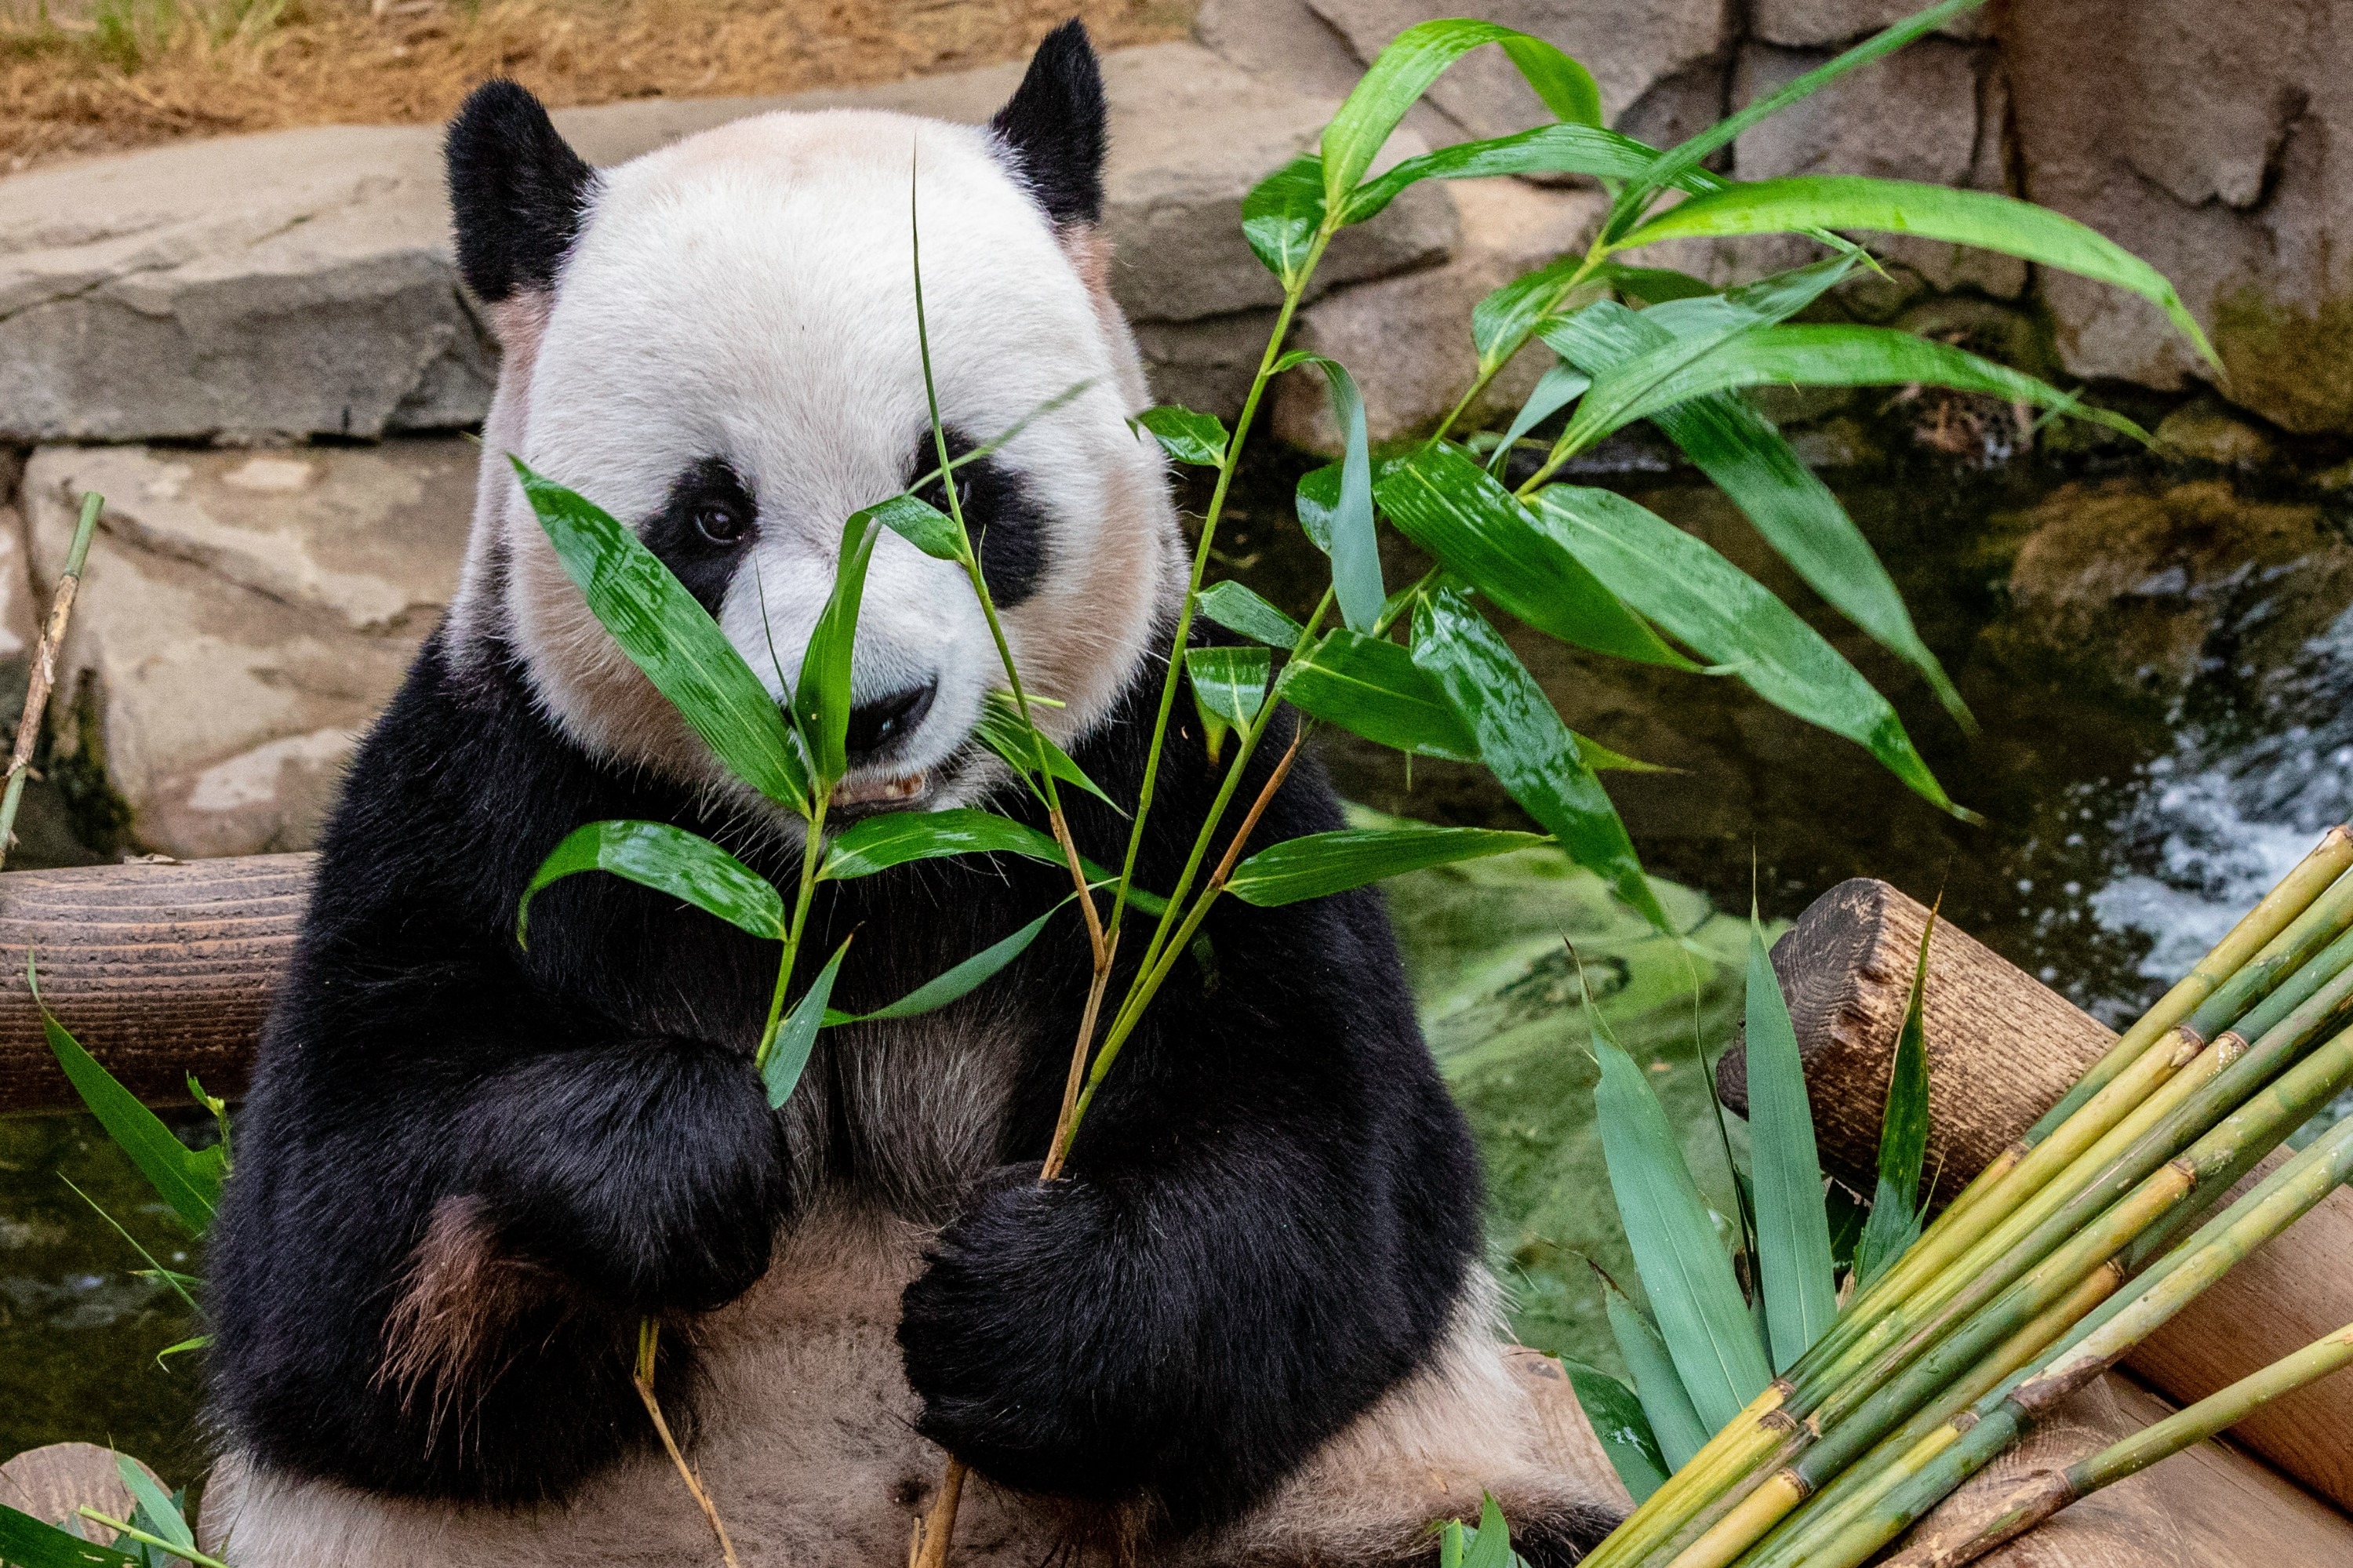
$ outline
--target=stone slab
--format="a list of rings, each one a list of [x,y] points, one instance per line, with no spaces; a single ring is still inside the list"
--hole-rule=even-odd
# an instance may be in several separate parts
[[[311,128],[185,143],[31,171],[0,184],[0,440],[29,443],[328,435],[363,437],[476,423],[487,410],[496,353],[455,276],[435,126]],[[1114,293],[1138,319],[1186,321],[1273,302],[1277,291],[1239,236],[1240,201],[1259,177],[1310,143],[1335,105],[1233,67],[1197,45],[1176,43],[1115,52],[1104,59],[1113,118],[1106,223],[1115,249]],[[1020,68],[1004,65],[869,89],[765,98],[638,101],[563,111],[555,119],[592,161],[616,162],[724,121],[771,110],[867,105],[976,122],[1010,95]],[[1451,247],[1456,220],[1446,191],[1426,185],[1333,247],[1321,270],[1325,287],[1435,261]],[[1408,132],[1388,152],[1394,158],[1424,149]]]
[[[79,704],[94,704],[106,777],[132,810],[131,835],[138,845],[184,857],[299,849],[311,842],[353,743],[393,693],[453,589],[468,523],[478,453],[462,439],[390,441],[377,448],[254,451],[44,448],[28,463],[23,488],[35,581],[44,599],[64,560],[81,493],[95,489],[108,497],[60,665],[52,738],[69,751],[80,745]]]

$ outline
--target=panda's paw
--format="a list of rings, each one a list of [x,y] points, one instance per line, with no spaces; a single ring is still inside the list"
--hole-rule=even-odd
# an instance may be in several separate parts
[[[918,1431],[993,1481],[1018,1490],[1100,1500],[1132,1495],[1145,1484],[1144,1445],[1113,1413],[1126,1402],[1104,1398],[1105,1361],[1120,1360],[1119,1330],[1097,1315],[1105,1302],[1085,1261],[1091,1226],[1082,1185],[1066,1181],[1041,1187],[1032,1165],[1000,1170],[935,1243],[925,1271],[904,1290],[899,1336],[909,1382],[923,1403]]]

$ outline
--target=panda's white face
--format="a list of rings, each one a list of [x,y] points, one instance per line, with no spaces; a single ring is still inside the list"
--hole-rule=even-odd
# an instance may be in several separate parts
[[[935,466],[914,310],[910,192],[921,224],[923,299],[942,421],[959,452],[994,439],[1082,382],[1085,387],[982,460],[959,470],[968,517],[1027,686],[1067,705],[1040,717],[1068,745],[1100,719],[1141,663],[1155,618],[1178,585],[1177,533],[1156,450],[1124,423],[1143,397],[1124,325],[1055,229],[983,131],[888,113],[769,115],[724,126],[606,172],[552,291],[520,295],[497,308],[510,355],[486,439],[484,505],[465,594],[492,594],[548,710],[592,750],[702,784],[717,783],[716,763],[592,619],[501,463],[503,449],[631,524],[712,611],[738,652],[782,701],[831,588],[844,522]],[[983,777],[966,743],[1002,665],[965,572],[885,532],[873,550],[853,657],[853,768],[840,800],[935,807],[970,797]],[[500,567],[485,570],[484,528],[501,541]]]

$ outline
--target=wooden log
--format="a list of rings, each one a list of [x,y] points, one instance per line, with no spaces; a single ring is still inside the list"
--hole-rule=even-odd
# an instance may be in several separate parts
[[[1939,1196],[1947,1197],[2031,1123],[2116,1037],[2104,1026],[1957,927],[1940,919],[1931,947],[1925,1013],[1931,1078],[1930,1163],[1944,1162]],[[1824,1165],[1869,1192],[1890,1065],[1928,910],[1887,884],[1859,878],[1830,890],[1807,909],[1771,954],[1800,1041]],[[2136,1352],[2126,1366],[2168,1399],[2188,1404],[2353,1320],[2353,1194],[2341,1188],[2280,1237],[2239,1266]],[[2353,1422],[2344,1384],[2324,1381],[2282,1399],[2234,1427],[2232,1438],[2340,1506],[2353,1510]],[[1719,1063],[1718,1086],[1727,1103],[1746,1111],[1745,1061],[1736,1048]]]
[[[54,1014],[125,1085],[152,1106],[186,1107],[192,1072],[211,1093],[232,1097],[243,1092],[259,1029],[290,956],[307,897],[313,854],[282,854],[184,863],[145,863],[0,874],[0,1112],[54,1110],[79,1104],[47,1047],[37,1012],[24,983],[28,950],[36,956],[43,994]]]

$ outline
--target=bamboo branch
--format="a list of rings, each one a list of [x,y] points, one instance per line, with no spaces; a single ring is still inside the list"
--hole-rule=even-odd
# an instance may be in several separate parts
[[[57,659],[62,645],[95,528],[103,507],[103,497],[96,493],[85,493],[78,523],[32,665],[26,696],[8,768],[5,795],[0,797],[0,864],[15,843],[14,827],[54,681]]]
[[[633,1374],[634,1384],[667,1453],[707,1520],[718,1542],[726,1568],[740,1568],[738,1556],[712,1499],[683,1457],[660,1408],[652,1384],[659,1330],[658,1323],[649,1318],[640,1319],[638,1350]]]

